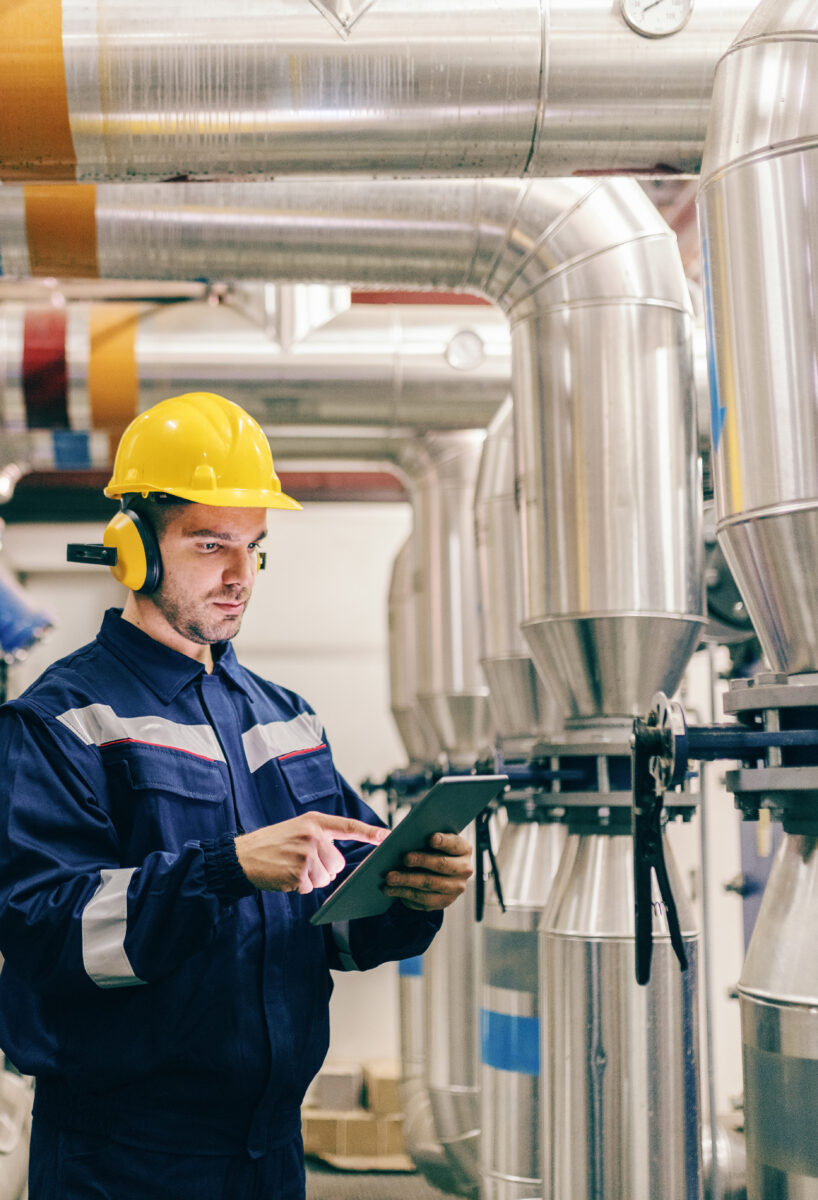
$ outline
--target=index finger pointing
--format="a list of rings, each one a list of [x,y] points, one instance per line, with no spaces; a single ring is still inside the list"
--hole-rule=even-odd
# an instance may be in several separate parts
[[[343,817],[330,814],[316,814],[322,829],[334,840],[352,840],[376,845],[381,843],[389,833],[388,829],[371,825],[353,818]]]

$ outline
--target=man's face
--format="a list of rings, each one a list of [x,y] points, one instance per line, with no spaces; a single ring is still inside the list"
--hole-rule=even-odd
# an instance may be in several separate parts
[[[266,509],[228,508],[191,504],[181,507],[171,518],[160,538],[163,573],[161,585],[151,599],[168,624],[183,638],[198,645],[214,643],[232,638],[237,634],[256,579],[258,550],[266,532]]]

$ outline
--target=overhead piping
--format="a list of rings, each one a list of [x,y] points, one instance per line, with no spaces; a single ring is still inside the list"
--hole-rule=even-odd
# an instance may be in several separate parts
[[[419,6],[392,0],[316,0],[297,4],[289,0],[181,0],[175,4],[114,0],[32,0],[0,8],[0,109],[7,117],[0,129],[0,178],[9,181],[124,181],[326,174],[518,177],[588,173],[661,173],[698,171],[715,64],[753,7],[752,0],[696,0],[689,19],[659,38],[641,35],[610,0],[516,0],[512,4],[481,0],[465,8],[458,0],[439,0]]]
[[[696,471],[690,300],[674,236],[635,180],[498,181],[320,182],[102,187],[96,190],[95,229],[99,273],[119,277],[273,278],[474,291],[495,302],[509,317],[512,329],[512,387],[520,437],[520,499],[527,584],[527,637],[539,673],[562,682],[565,711],[575,715],[644,711],[657,687],[672,693],[705,620],[702,590],[700,484]],[[0,190],[0,255],[22,268],[28,248],[18,217],[25,205],[20,189]],[[611,439],[592,450],[614,466],[576,460],[565,468],[587,436],[608,431]],[[647,613],[657,617],[647,642],[642,634]],[[604,524],[589,520],[589,514],[605,514]]]

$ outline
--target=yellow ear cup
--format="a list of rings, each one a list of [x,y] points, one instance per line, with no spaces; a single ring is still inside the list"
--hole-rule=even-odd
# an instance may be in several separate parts
[[[123,509],[114,516],[105,529],[103,536],[103,545],[117,549],[117,562],[110,569],[115,578],[133,591],[152,592],[158,585],[161,575],[161,562],[154,534],[144,521],[133,510]]]

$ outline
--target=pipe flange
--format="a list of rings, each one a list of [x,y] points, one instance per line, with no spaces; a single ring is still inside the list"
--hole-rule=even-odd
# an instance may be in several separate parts
[[[738,715],[770,709],[798,707],[818,707],[818,675],[789,676],[772,672],[763,672],[751,678],[731,680],[729,692],[724,697],[723,706],[725,714]]]

